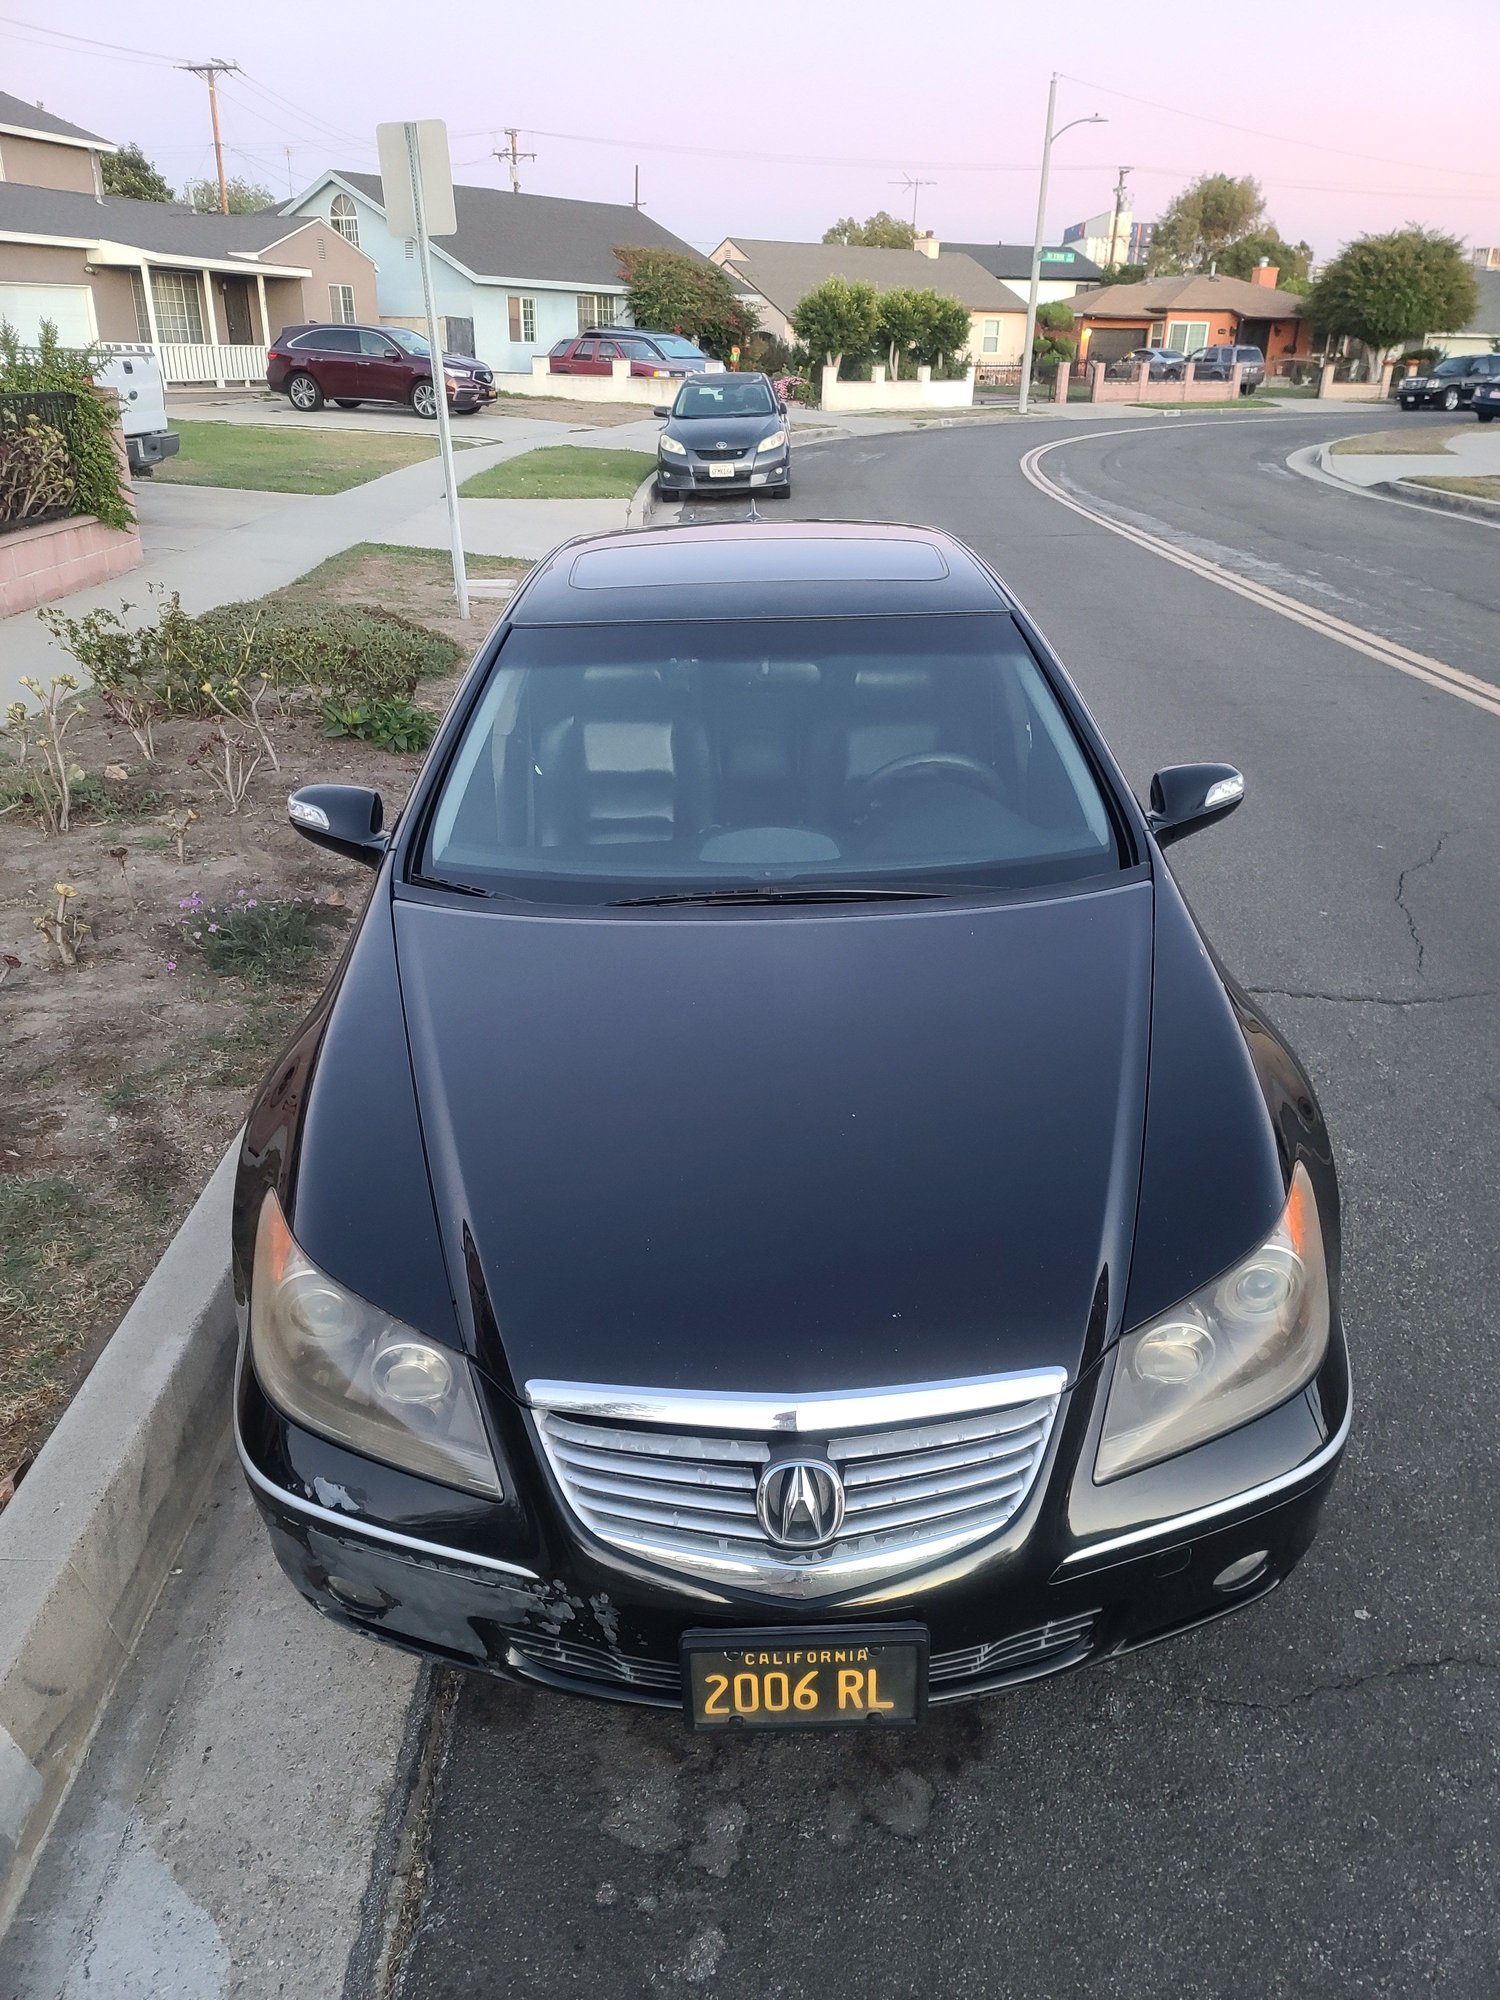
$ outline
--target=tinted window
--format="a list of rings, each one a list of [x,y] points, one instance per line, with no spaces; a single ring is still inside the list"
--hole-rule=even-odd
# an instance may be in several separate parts
[[[351,353],[359,351],[360,337],[356,330],[345,328],[325,328],[307,336],[304,345],[328,353]]]
[[[430,351],[428,341],[423,335],[408,329],[393,327],[387,330],[390,339],[407,355],[419,359],[428,359]]]
[[[1434,375],[1445,377],[1463,374],[1468,364],[1464,358],[1455,357],[1440,362],[1434,370]]]
[[[679,392],[673,410],[674,418],[740,417],[772,414],[776,409],[775,401],[765,381],[758,377],[742,378],[728,374],[722,376],[698,377],[687,382]]]
[[[860,885],[924,881],[984,888],[1055,882],[1112,872],[1119,862],[1105,803],[1061,708],[1009,615],[713,622],[511,630],[438,792],[420,872],[539,901],[611,902],[636,894],[787,882]]]
[[[663,355],[675,359],[706,359],[704,351],[690,340],[676,335],[653,335],[653,343]]]
[[[369,329],[361,329],[359,335],[359,349],[364,355],[385,359],[392,358],[395,351],[391,342],[381,334]]]

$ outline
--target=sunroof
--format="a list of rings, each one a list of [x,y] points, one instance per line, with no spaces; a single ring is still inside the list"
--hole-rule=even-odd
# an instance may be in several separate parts
[[[573,586],[582,589],[615,589],[635,587],[723,586],[741,583],[812,582],[907,582],[939,580],[949,573],[939,547],[921,540],[868,537],[746,537],[698,539],[586,550],[575,559],[569,576]]]

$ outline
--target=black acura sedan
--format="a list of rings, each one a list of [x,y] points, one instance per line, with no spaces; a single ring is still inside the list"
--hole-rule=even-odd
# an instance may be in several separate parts
[[[948,1702],[1140,1647],[1245,1605],[1279,1585],[1308,1546],[1350,1428],[1336,1179],[1325,1123],[1298,1059],[1204,944],[1161,851],[1238,806],[1244,781],[1225,764],[1166,768],[1139,807],[1053,651],[987,566],[940,532],[880,525],[732,523],[575,541],[535,568],[479,656],[394,827],[373,792],[313,785],[289,801],[299,831],[377,871],[368,906],[333,982],[263,1088],[248,1121],[236,1190],[233,1259],[242,1324],[235,1416],[242,1461],[283,1568],[319,1610],[376,1638],[530,1683],[680,1710],[697,1729],[898,1725]]]
[[[657,491],[663,495],[713,490],[730,494],[762,489],[785,498],[791,491],[790,445],[785,405],[764,373],[723,373],[695,376],[684,383],[673,403],[654,412],[668,420],[658,439]]]

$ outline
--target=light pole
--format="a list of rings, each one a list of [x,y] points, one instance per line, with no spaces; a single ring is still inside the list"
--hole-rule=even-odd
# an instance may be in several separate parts
[[[1017,414],[1027,413],[1030,392],[1041,260],[1045,234],[1045,221],[1051,150],[1055,138],[1077,125],[1109,122],[1103,116],[1096,114],[1076,119],[1054,132],[1057,73],[1053,73],[1049,89],[1047,117],[1041,168],[1036,227],[1032,253],[1027,313]]]

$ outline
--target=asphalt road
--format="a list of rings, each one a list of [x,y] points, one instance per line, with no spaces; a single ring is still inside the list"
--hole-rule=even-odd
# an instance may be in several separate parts
[[[462,1679],[430,1801],[429,1860],[401,2000],[682,1993],[841,2000],[841,1996],[1443,1995],[1452,2000],[1500,1992],[1500,1929],[1494,1891],[1500,1689],[1497,1270],[1500,720],[1124,541],[1035,491],[1017,471],[1022,449],[1054,434],[1071,440],[1045,463],[1072,493],[1473,673],[1495,678],[1500,581],[1493,531],[1329,491],[1283,469],[1291,449],[1372,420],[1349,416],[1163,423],[1093,439],[1071,425],[940,431],[802,449],[794,511],[928,520],[957,531],[998,564],[1060,648],[1137,785],[1159,764],[1212,755],[1244,766],[1250,797],[1235,819],[1174,851],[1183,884],[1217,947],[1299,1045],[1317,1080],[1342,1159],[1347,1311],[1357,1398],[1353,1441],[1314,1551],[1282,1591],[1239,1617],[1132,1658],[939,1715],[917,1735],[705,1743],[669,1720]]]

